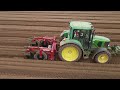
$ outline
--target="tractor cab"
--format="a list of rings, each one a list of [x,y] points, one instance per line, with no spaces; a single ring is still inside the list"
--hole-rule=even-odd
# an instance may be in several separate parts
[[[80,41],[84,49],[89,49],[92,43],[91,44],[94,32],[94,29],[92,24],[88,22],[87,22],[73,21],[71,22],[70,23],[70,34],[69,32],[70,39],[74,39]]]

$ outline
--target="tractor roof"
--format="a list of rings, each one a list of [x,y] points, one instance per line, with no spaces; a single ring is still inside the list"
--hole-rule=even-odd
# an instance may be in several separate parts
[[[77,29],[88,30],[92,30],[93,28],[93,27],[92,23],[88,22],[76,21],[71,21],[70,23],[70,27],[74,28],[72,29]]]

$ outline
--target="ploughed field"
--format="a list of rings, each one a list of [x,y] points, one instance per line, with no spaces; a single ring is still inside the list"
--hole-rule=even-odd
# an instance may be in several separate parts
[[[44,11],[28,11],[30,12],[24,11],[8,11],[2,12],[1,10],[0,15],[0,78],[31,78],[38,79],[36,78],[45,79],[54,79],[58,78],[62,79],[66,78],[75,79],[86,79],[93,78],[98,79],[96,78],[105,79],[103,78],[108,79],[120,78],[120,57],[112,57],[112,60],[107,64],[98,64],[89,59],[85,60],[81,60],[80,62],[72,62],[54,61],[44,60],[46,61],[38,60],[40,61],[34,60],[24,59],[23,56],[23,52],[25,51],[24,46],[28,46],[27,40],[29,37],[38,36],[57,36],[57,41],[59,38],[59,36],[62,31],[65,30],[69,29],[69,21],[73,20],[77,20],[86,21],[92,22],[96,30],[96,34],[100,35],[105,36],[111,39],[111,45],[116,44],[120,45],[120,12],[114,11],[108,11],[110,12],[102,11],[101,12],[95,11]]]

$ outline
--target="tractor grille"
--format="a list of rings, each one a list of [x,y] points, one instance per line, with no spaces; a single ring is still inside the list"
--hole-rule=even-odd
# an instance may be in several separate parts
[[[108,46],[110,42],[105,42],[104,47],[108,47]]]

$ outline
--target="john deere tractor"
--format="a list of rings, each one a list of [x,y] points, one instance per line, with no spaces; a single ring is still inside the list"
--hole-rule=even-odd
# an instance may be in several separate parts
[[[69,24],[70,30],[65,30],[61,33],[60,37],[61,37],[60,47],[58,53],[59,56],[61,60],[66,61],[72,62],[74,61],[78,61],[82,58],[85,59],[90,58],[94,60],[95,62],[100,63],[106,63],[110,61],[112,54],[120,54],[120,46],[112,46],[108,45],[110,44],[110,39],[106,37],[102,36],[95,35],[95,30],[92,24],[93,23],[87,22],[75,21],[71,21]]]

